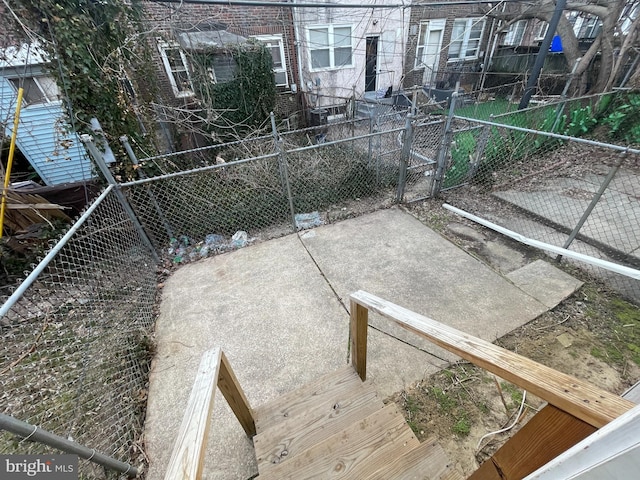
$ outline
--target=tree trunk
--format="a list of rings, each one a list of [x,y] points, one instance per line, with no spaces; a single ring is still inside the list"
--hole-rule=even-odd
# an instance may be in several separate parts
[[[622,46],[609,77],[609,78],[605,87],[605,91],[611,90],[615,81],[619,75],[622,68],[627,60],[627,56],[630,50],[636,42],[638,35],[638,27],[640,24],[640,14],[633,21],[630,26]]]

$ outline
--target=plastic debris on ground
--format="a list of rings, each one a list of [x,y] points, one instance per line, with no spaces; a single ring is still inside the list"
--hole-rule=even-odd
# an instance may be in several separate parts
[[[320,216],[319,212],[315,211],[316,212],[297,214],[295,216],[295,222],[297,230],[303,230],[313,228],[324,224]]]
[[[169,247],[166,251],[171,262],[175,264],[182,264],[208,257],[209,256],[230,251],[247,246],[255,239],[250,239],[246,231],[238,231],[230,239],[218,234],[208,234],[203,241],[196,242],[195,240],[183,235],[176,238],[170,238]]]

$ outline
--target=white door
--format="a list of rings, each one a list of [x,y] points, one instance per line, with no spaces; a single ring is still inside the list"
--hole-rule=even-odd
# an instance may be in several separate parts
[[[445,20],[432,20],[425,26],[424,37],[422,40],[422,60],[421,62],[424,66],[423,85],[434,85],[439,64],[445,23]]]

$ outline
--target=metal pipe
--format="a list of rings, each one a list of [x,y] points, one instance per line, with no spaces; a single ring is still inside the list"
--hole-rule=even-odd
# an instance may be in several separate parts
[[[8,155],[7,167],[5,173],[4,184],[2,194],[2,198],[0,206],[0,239],[3,235],[4,220],[6,204],[7,192],[10,182],[10,177],[15,150],[21,108],[24,89],[21,86],[18,90],[17,101],[14,118],[14,123],[10,143],[10,147]]]
[[[35,281],[42,272],[59,252],[75,234],[79,228],[83,225],[93,212],[102,202],[115,186],[109,185],[102,193],[72,226],[66,233],[47,254],[35,268],[18,287],[0,308],[0,318],[5,316],[17,301],[21,298],[24,293]]]
[[[151,189],[151,185],[145,185],[147,194],[152,202],[159,217],[162,222],[169,239],[174,238],[175,236],[156,198]],[[121,144],[124,146],[126,152],[135,168],[137,176],[142,179],[148,178],[141,166],[140,166],[137,158],[130,144],[126,135],[120,137]]]
[[[431,192],[432,197],[437,197],[440,191],[445,171],[447,153],[451,146],[452,135],[451,126],[453,118],[455,115],[455,106],[458,95],[456,87],[456,91],[452,93],[450,103],[448,115],[446,120],[441,143],[438,153],[436,169]]]
[[[135,229],[140,236],[141,240],[145,243],[156,263],[161,262],[152,243],[138,219],[129,203],[122,192],[121,187],[115,180],[104,160],[93,141],[92,137],[86,133],[80,136],[83,143],[84,143],[93,159],[101,171],[108,183],[115,186],[114,192],[124,210],[133,224]]]
[[[128,476],[132,478],[138,476],[138,469],[131,465],[117,460],[104,454],[100,453],[95,450],[84,446],[36,426],[27,423],[4,414],[0,414],[0,429],[2,429],[24,438],[44,444],[67,453],[73,454],[107,468]]]
[[[596,266],[633,279],[640,280],[640,270],[635,269],[604,260],[575,252],[546,243],[531,239],[486,220],[464,211],[445,203],[442,207],[448,210],[520,242],[533,247],[555,253]]]
[[[295,219],[295,211],[291,192],[286,155],[282,147],[282,140],[278,133],[275,121],[275,116],[273,112],[270,112],[270,117],[272,128],[272,132],[275,142],[275,146],[278,153],[278,161],[284,192],[287,198],[289,206],[293,230],[294,232],[297,231],[297,227]]]
[[[205,4],[231,6],[251,6],[274,7],[297,8],[362,8],[367,9],[376,8],[389,9],[404,8],[420,6],[429,6],[472,5],[489,4],[495,2],[495,0],[472,0],[450,1],[429,2],[413,4],[349,4],[327,3],[298,3],[292,4],[250,0],[155,0],[160,3],[182,3]],[[503,2],[510,3],[520,2],[523,0],[502,0]]]
[[[405,123],[405,131],[403,141],[403,146],[400,158],[400,168],[396,198],[397,203],[402,201],[406,184],[407,168],[411,153],[411,149],[413,138],[413,127],[412,122],[413,118],[413,114],[408,114]]]
[[[619,157],[612,169],[610,171],[597,192],[592,199],[589,205],[574,228],[563,246],[563,248],[567,249],[576,237],[593,210],[608,187],[610,183],[616,174],[625,158],[626,154],[623,152]],[[557,262],[561,260],[562,256],[560,255],[556,258]]]
[[[146,179],[127,182],[120,184],[121,187],[128,187],[138,185],[155,181],[173,178],[191,174],[200,173],[212,170],[238,165],[254,161],[278,157],[278,153],[271,153],[251,158],[230,162],[223,165],[211,165],[190,170],[166,174]],[[287,150],[288,153],[295,153],[353,141],[358,140],[365,139],[372,135],[378,135],[398,132],[404,129],[398,128],[379,133],[367,134],[346,139],[332,141],[324,143],[320,145],[314,145]],[[304,130],[311,130],[318,127],[312,127]]]
[[[253,141],[262,140],[270,138],[270,135],[264,135],[249,139],[246,138],[242,140],[238,140],[221,144],[213,145],[209,145],[181,151],[168,153],[147,157],[141,160],[146,162],[150,161],[182,155],[190,153],[194,153],[214,149],[219,149],[248,142],[246,141]]]
[[[566,5],[566,0],[556,0],[556,7],[549,23],[549,27],[545,36],[542,42],[524,92],[519,105],[519,109],[523,109],[527,107],[536,85],[554,36],[560,19]]]
[[[253,161],[273,158],[277,157],[277,153],[271,153],[251,158],[229,162],[222,165],[211,165],[203,167],[199,167],[194,169],[161,175],[145,179],[143,179],[127,182],[120,184],[123,188],[163,180],[210,171],[217,169],[223,169],[230,166],[239,165]]]
[[[618,145],[605,143],[597,141],[548,132],[513,126],[489,121],[465,117],[460,117],[456,116],[456,118],[465,121],[478,123],[483,125],[487,125],[504,128],[512,130],[535,134],[552,138],[571,141],[584,144],[606,148],[622,152],[626,152],[634,154],[640,154],[640,150]]]

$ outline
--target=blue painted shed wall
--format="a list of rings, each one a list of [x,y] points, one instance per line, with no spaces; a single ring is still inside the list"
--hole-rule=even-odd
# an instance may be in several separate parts
[[[60,103],[30,105],[22,108],[20,118],[16,146],[28,160],[45,183],[51,185],[88,180],[93,177],[91,163],[83,146],[76,133],[64,133],[63,111]],[[15,90],[8,80],[0,75],[0,122],[6,122],[5,133],[8,137],[12,133],[17,94]]]

